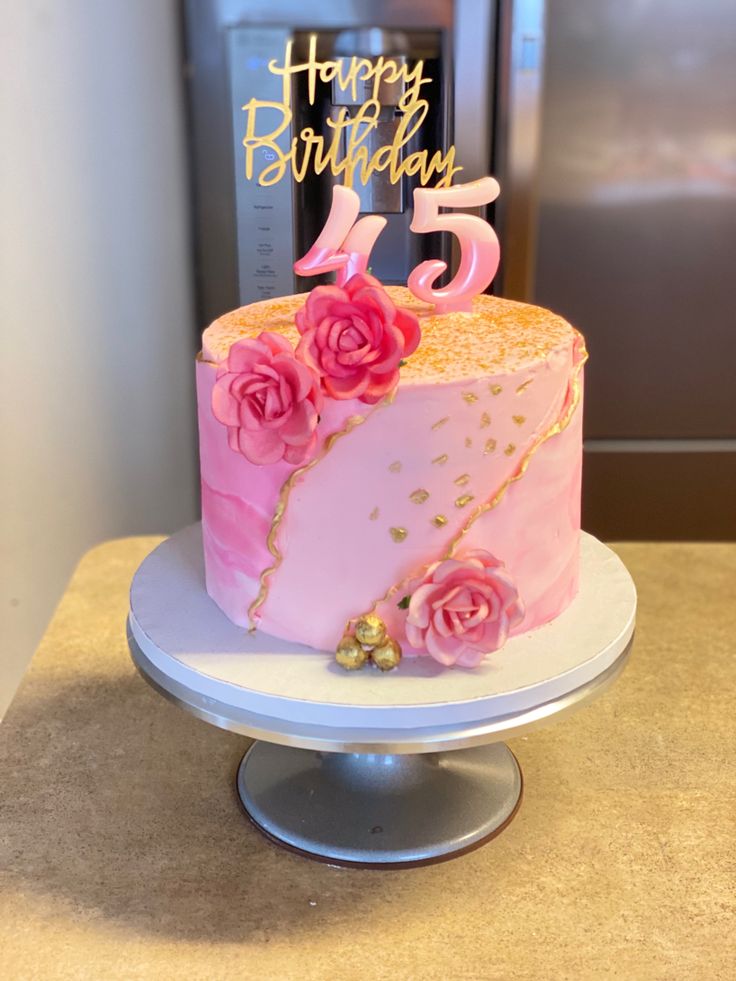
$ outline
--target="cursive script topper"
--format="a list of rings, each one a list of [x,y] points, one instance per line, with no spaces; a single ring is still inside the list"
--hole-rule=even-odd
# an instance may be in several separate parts
[[[455,147],[451,146],[445,154],[439,150],[430,155],[427,149],[403,153],[429,113],[429,102],[423,97],[422,88],[431,81],[423,75],[424,64],[421,59],[411,66],[383,56],[373,59],[356,57],[319,61],[317,54],[317,36],[312,34],[309,41],[307,60],[296,64],[292,61],[293,42],[287,42],[283,62],[269,61],[268,70],[283,80],[281,102],[252,99],[242,107],[246,115],[244,145],[246,179],[256,179],[260,186],[274,186],[290,171],[296,181],[301,183],[310,169],[319,174],[326,170],[336,177],[341,177],[345,187],[352,188],[357,178],[364,185],[374,173],[386,172],[390,183],[395,184],[404,176],[418,175],[421,186],[436,180],[436,187],[450,187],[453,178],[462,168],[455,165]],[[352,116],[347,107],[341,107],[334,119],[327,118],[324,136],[307,125],[291,139],[287,150],[278,142],[292,125],[291,85],[293,77],[306,72],[309,105],[315,105],[317,81],[330,84],[333,80],[357,102],[359,90],[370,95]],[[392,143],[377,148],[371,155],[365,143],[370,133],[378,127],[382,107],[378,97],[381,84],[403,82],[404,92],[396,107],[400,115]],[[264,160],[258,149],[268,149],[270,161],[255,174],[255,163]]]

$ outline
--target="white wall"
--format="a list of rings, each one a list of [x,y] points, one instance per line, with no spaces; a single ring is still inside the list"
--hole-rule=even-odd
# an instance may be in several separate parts
[[[195,519],[196,485],[192,355],[195,351],[178,8],[176,0],[24,0],[3,5],[0,23],[0,405],[0,552],[0,714],[4,710],[79,557],[92,545],[109,537],[172,530]]]

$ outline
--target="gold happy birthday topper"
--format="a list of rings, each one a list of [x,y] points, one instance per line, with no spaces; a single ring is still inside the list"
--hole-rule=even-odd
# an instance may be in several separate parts
[[[422,96],[421,87],[431,81],[423,76],[423,61],[417,61],[413,68],[382,56],[373,60],[357,57],[327,61],[317,61],[316,35],[312,35],[309,42],[308,61],[292,65],[292,41],[287,42],[283,65],[271,60],[268,71],[282,77],[282,102],[252,99],[242,107],[246,114],[245,167],[247,180],[253,178],[255,152],[260,148],[269,149],[273,161],[258,172],[257,179],[260,186],[271,186],[279,182],[290,167],[295,181],[302,182],[310,167],[318,174],[326,170],[337,177],[342,177],[345,187],[352,187],[357,176],[364,185],[375,172],[387,171],[390,183],[395,184],[405,175],[419,175],[420,184],[426,185],[437,175],[436,187],[449,187],[455,174],[463,168],[454,165],[455,147],[451,146],[445,155],[439,149],[430,158],[428,150],[415,151],[403,157],[401,151],[417,132],[427,116],[429,104]],[[288,150],[282,149],[276,141],[290,126],[293,116],[291,105],[291,77],[301,72],[307,72],[309,105],[315,104],[317,80],[326,83],[336,80],[341,89],[349,91],[356,102],[358,87],[370,83],[371,97],[361,104],[353,117],[346,107],[341,108],[336,119],[326,118],[326,126],[333,131],[329,142],[307,125],[292,139]],[[397,106],[401,114],[392,143],[379,147],[369,158],[368,149],[363,144],[372,130],[378,126],[381,108],[378,96],[381,83],[394,83],[404,81],[405,90]],[[256,125],[259,110],[273,110],[281,114],[279,124],[269,132],[258,134]],[[340,154],[344,135],[344,155]]]

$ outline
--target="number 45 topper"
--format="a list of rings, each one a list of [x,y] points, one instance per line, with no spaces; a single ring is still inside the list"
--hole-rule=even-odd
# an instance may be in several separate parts
[[[474,296],[484,291],[494,278],[500,261],[500,246],[493,228],[477,215],[440,213],[440,208],[465,208],[482,206],[496,199],[500,190],[498,182],[489,176],[473,182],[444,188],[417,188],[414,192],[414,214],[410,229],[415,232],[450,231],[457,237],[460,248],[460,260],[457,273],[446,287],[434,290],[432,285],[448,266],[444,261],[436,259],[424,261],[414,268],[408,278],[407,286],[417,298],[434,305],[439,313],[454,311],[471,312]],[[297,275],[309,276],[336,270],[338,285],[342,286],[353,275],[367,270],[373,246],[386,224],[386,219],[377,215],[365,216],[358,221],[359,198],[356,192],[343,186],[334,186],[330,213],[317,239],[306,255],[293,265]]]

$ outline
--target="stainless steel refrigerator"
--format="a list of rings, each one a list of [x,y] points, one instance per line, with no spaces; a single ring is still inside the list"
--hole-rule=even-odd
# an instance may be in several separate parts
[[[493,288],[504,295],[545,305],[565,315],[586,334],[591,356],[586,371],[584,525],[606,538],[736,538],[736,316],[731,288],[736,237],[736,5],[725,0],[598,0],[515,0],[354,0],[350,2],[271,0],[191,0],[185,6],[201,317],[203,323],[226,308],[257,298],[252,270],[265,272],[246,255],[252,239],[238,164],[237,108],[250,84],[246,63],[233,53],[271,32],[367,30],[404,31],[411,44],[430,46],[442,81],[438,103],[444,142],[455,142],[466,180],[492,172],[502,184],[502,195],[491,215],[502,243],[502,267]],[[293,249],[298,248],[300,215],[290,187],[282,187],[280,205],[285,227],[278,240],[288,245],[268,257],[265,279],[290,292]],[[402,214],[411,200],[407,193],[394,216],[396,261],[401,262]]]
[[[736,252],[736,5],[726,0],[620,0],[594,3],[548,0],[544,75],[537,170],[536,239],[528,298],[561,312],[586,333],[591,356],[586,371],[585,518],[589,527],[609,537],[736,538],[736,311],[732,293]]]

